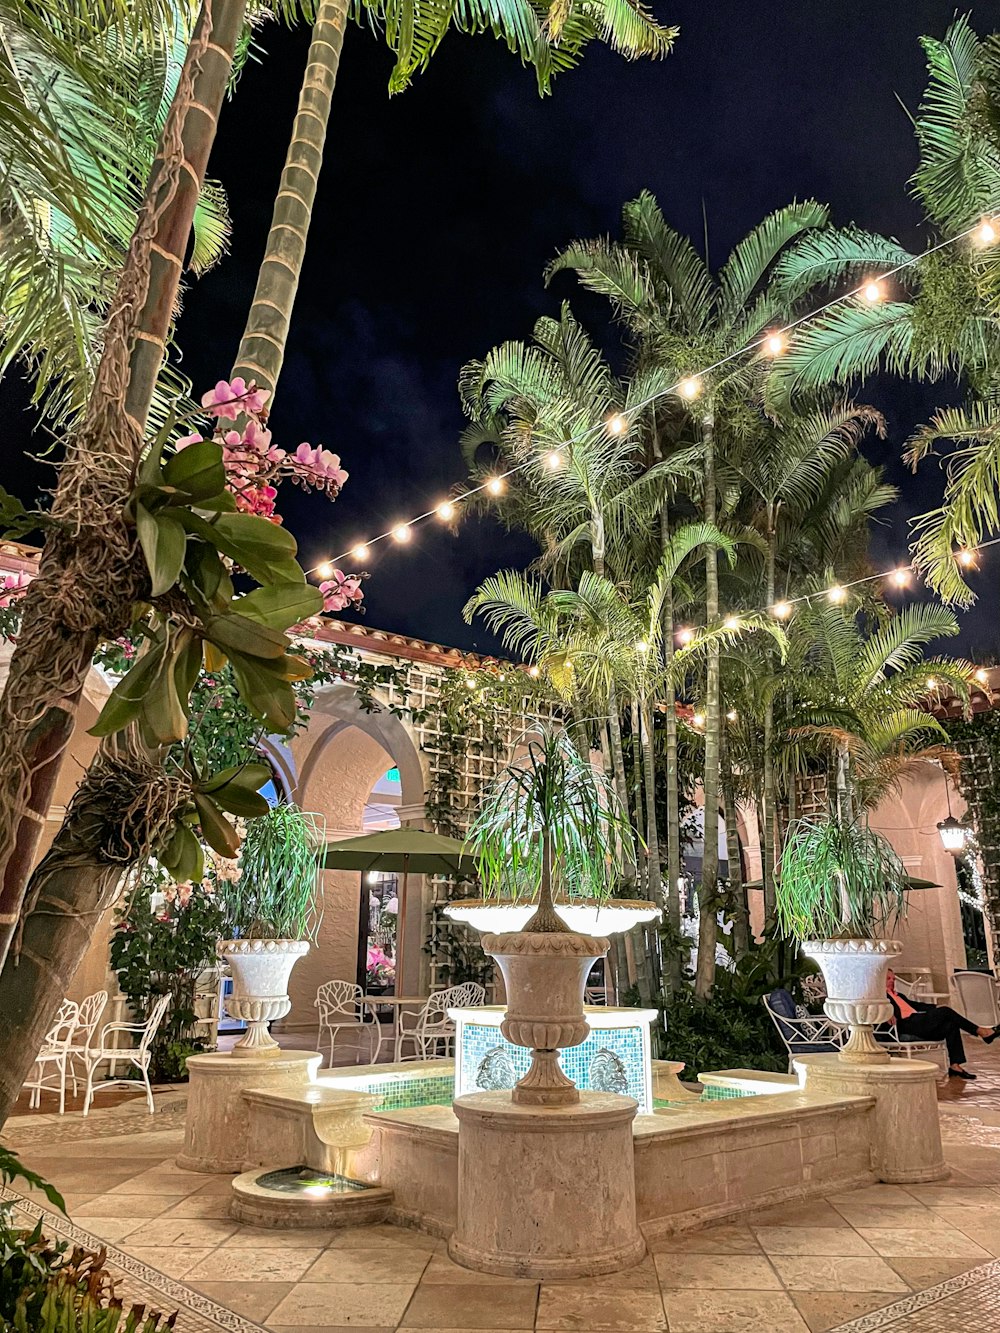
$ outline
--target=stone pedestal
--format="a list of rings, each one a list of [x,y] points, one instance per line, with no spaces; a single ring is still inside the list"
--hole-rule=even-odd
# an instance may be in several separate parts
[[[614,1272],[640,1262],[646,1246],[637,1224],[632,1126],[638,1104],[631,1098],[585,1091],[576,1105],[550,1108],[515,1104],[506,1092],[479,1093],[458,1098],[453,1105],[459,1124],[458,1221],[449,1243],[449,1254],[457,1263],[480,1272],[541,1279],[583,1277]]]
[[[227,1053],[196,1055],[187,1060],[189,1083],[184,1149],[177,1159],[177,1165],[185,1169],[210,1173],[241,1173],[249,1163],[249,1108],[243,1096],[245,1090],[303,1091],[314,1081],[322,1062],[322,1054],[300,1051],[283,1051],[277,1055],[235,1057]]]
[[[947,1177],[950,1171],[944,1161],[936,1094],[937,1066],[929,1062],[897,1058],[881,1064],[846,1064],[837,1055],[807,1055],[795,1059],[795,1068],[804,1074],[806,1091],[831,1095],[842,1094],[875,1097],[871,1138],[872,1167],[880,1181],[900,1184],[935,1181]]]

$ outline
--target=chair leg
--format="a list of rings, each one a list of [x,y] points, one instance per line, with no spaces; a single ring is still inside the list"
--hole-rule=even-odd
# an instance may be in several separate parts
[[[154,1106],[153,1097],[148,1072],[149,1062],[147,1058],[140,1066],[143,1081],[145,1086],[148,1109],[150,1115],[154,1114]]]
[[[66,1074],[66,1067],[65,1058],[57,1065],[59,1076],[59,1091],[60,1095],[59,1108],[59,1113],[61,1117],[65,1112]]]
[[[94,1093],[93,1086],[93,1075],[97,1066],[95,1062],[88,1060],[87,1065],[87,1079],[83,1112],[84,1117],[88,1116]]]
[[[372,1039],[370,1043],[370,1063],[377,1064],[379,1060],[382,1039],[381,1030],[381,1024],[377,1018],[372,1026]]]

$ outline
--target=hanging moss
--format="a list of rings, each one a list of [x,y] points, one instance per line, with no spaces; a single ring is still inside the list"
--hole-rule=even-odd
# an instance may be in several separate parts
[[[972,268],[964,251],[950,247],[922,259],[919,266],[921,289],[913,307],[913,327],[912,350],[915,357],[942,359],[942,348],[956,348],[962,341],[962,334],[968,323],[970,311],[977,307],[979,298]]]

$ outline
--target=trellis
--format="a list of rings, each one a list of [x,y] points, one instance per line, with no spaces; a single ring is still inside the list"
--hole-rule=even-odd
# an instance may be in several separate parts
[[[393,664],[392,678],[381,687],[381,699],[408,721],[425,762],[427,774],[426,809],[428,824],[437,831],[461,837],[468,827],[482,791],[510,757],[522,734],[534,724],[556,718],[559,706],[521,670],[496,664],[445,666],[394,655],[382,646],[377,651],[356,647],[354,653],[387,659]],[[425,948],[430,957],[431,986],[451,984],[460,980],[490,978],[493,968],[480,950],[477,934],[443,914],[445,903],[466,893],[452,880],[436,877],[431,880],[431,898],[425,926]],[[448,712],[459,712],[463,721],[460,750],[456,751],[454,729],[449,725]]]
[[[1000,769],[995,752],[996,739],[991,727],[988,734],[972,730],[978,718],[960,728],[969,734],[952,739],[960,758],[958,784],[974,826],[981,861],[984,921],[990,940],[992,959],[1000,959],[1000,825]],[[958,729],[953,723],[948,729],[953,731]]]

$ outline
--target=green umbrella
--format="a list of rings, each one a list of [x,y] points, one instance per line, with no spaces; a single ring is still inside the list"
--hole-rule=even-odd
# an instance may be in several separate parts
[[[477,874],[477,859],[466,850],[466,844],[458,839],[406,827],[384,830],[328,844],[323,859],[323,869],[393,872],[402,873],[402,884],[399,898],[395,993],[400,994],[402,978],[402,947],[409,873],[456,876],[472,878]]]

